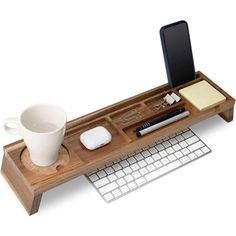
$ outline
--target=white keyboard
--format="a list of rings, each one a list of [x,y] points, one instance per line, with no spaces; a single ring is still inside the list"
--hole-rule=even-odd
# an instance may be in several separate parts
[[[180,167],[194,160],[203,156],[211,151],[193,131],[189,129],[184,130],[176,133],[164,139],[151,144],[141,149],[122,157],[115,161],[109,163],[102,167],[91,172],[86,175],[88,179],[98,191],[105,201],[109,202],[118,198],[131,191]]]

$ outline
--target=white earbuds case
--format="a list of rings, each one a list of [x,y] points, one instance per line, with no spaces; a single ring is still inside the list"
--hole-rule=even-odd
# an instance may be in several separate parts
[[[83,145],[88,149],[90,150],[94,150],[107,144],[111,142],[112,138],[111,133],[105,128],[101,126],[97,126],[97,127],[91,129],[84,132],[80,135],[80,140]]]

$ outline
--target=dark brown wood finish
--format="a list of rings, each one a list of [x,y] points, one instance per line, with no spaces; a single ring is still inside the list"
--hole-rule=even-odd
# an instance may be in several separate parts
[[[64,142],[64,147],[69,157],[69,161],[64,159],[63,164],[59,163],[39,171],[39,167],[32,168],[32,162],[30,167],[25,160],[27,154],[23,140],[4,146],[4,156],[2,164],[2,172],[30,215],[36,213],[40,205],[41,197],[44,192],[83,174],[87,173],[103,165],[135,150],[167,136],[171,134],[217,114],[219,114],[222,118],[228,122],[233,120],[233,111],[235,100],[229,95],[215,84],[203,74],[197,71],[197,79],[173,89],[170,89],[167,84],[158,87],[89,114],[74,120],[68,122]],[[227,98],[225,102],[205,111],[199,111],[186,100],[182,97],[182,101],[169,107],[159,110],[155,107],[166,94],[173,91],[178,94],[179,89],[202,80],[205,80],[221,92]],[[149,119],[176,107],[184,107],[190,111],[190,116],[185,118],[142,137],[138,138],[134,131],[137,126]],[[89,151],[80,143],[79,138],[81,133],[99,125],[106,127],[112,133],[112,139],[111,143],[103,147],[93,151]]]

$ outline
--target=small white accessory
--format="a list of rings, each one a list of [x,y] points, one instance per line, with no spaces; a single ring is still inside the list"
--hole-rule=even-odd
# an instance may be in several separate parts
[[[170,94],[166,94],[166,95],[159,104],[155,105],[155,107],[159,110],[166,107],[166,106],[171,105],[180,101],[181,99],[181,97],[180,97],[173,92]]]
[[[112,136],[110,132],[105,128],[102,126],[98,126],[96,127],[91,129],[84,132],[80,135],[80,140],[83,145],[88,149],[90,150],[94,150],[107,144],[111,142],[112,138]]]
[[[172,93],[170,96],[174,99],[176,103],[180,101],[181,99],[181,97],[180,97],[173,92]]]
[[[175,100],[171,95],[167,94],[164,98],[164,100],[167,104],[172,105],[175,101]]]

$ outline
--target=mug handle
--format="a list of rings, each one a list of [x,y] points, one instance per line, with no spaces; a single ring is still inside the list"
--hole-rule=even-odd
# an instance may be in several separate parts
[[[20,135],[19,128],[19,119],[14,117],[10,117],[6,119],[5,119],[3,123],[4,129],[7,133],[15,135]],[[11,125],[15,126],[16,127],[11,127]]]

